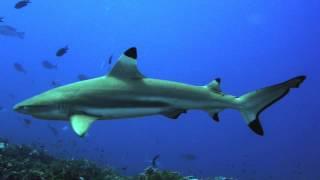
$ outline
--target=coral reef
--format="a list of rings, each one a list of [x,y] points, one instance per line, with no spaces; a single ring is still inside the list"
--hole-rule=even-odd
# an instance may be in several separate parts
[[[186,180],[185,178],[178,173],[177,172],[161,171],[157,169],[152,167],[149,167],[145,169],[144,173],[142,173],[138,176],[133,179],[146,180]]]
[[[117,173],[111,168],[102,168],[86,160],[65,160],[56,158],[49,155],[42,149],[37,149],[37,148],[25,145],[21,145],[9,144],[6,140],[0,139],[0,179],[21,180],[54,180],[93,180],[179,180],[185,179],[177,173],[159,170],[151,168],[147,168],[144,173],[133,177],[128,177],[122,176]]]
[[[119,174],[110,167],[99,167],[93,163],[86,160],[66,160],[53,157],[47,154],[43,149],[25,145],[17,145],[8,143],[8,141],[0,138],[0,179],[21,180],[199,180],[192,176],[184,177],[176,172],[163,171],[153,167],[149,167],[144,170],[144,172],[136,176],[128,177],[130,176],[123,176]]]
[[[78,180],[95,179],[100,180],[122,179],[119,175],[110,168],[101,168],[90,162],[85,160],[64,160],[55,158],[49,155],[43,150],[35,149],[29,146],[23,145],[18,145],[8,144],[6,141],[0,140],[0,179],[27,180],[31,179],[35,180],[50,179],[59,179]]]

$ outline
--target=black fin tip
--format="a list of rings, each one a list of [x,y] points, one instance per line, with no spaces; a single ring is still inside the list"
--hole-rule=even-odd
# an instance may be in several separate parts
[[[137,49],[134,47],[131,48],[124,52],[125,55],[131,58],[136,59],[137,59]]]
[[[252,131],[261,136],[265,135],[264,134],[264,131],[261,124],[259,119],[257,119],[253,121],[248,125]]]
[[[219,114],[217,113],[215,113],[212,117],[214,121],[219,122],[220,120]]]
[[[218,84],[221,84],[221,78],[217,78],[214,80],[218,82]]]

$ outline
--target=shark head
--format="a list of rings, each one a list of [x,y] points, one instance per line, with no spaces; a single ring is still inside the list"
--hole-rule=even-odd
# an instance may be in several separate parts
[[[30,115],[36,118],[45,119],[55,119],[59,120],[59,119],[63,120],[68,118],[68,113],[69,109],[67,105],[66,98],[69,96],[58,89],[54,89],[38,95],[25,100],[17,104],[13,107],[14,111],[21,113]]]
[[[142,84],[142,80],[144,77],[137,68],[137,49],[133,47],[125,51],[121,56],[110,72],[103,76],[73,83],[53,89],[25,100],[17,104],[12,108],[19,113],[27,114],[39,119],[56,120],[68,120],[70,123],[75,133],[81,137],[85,136],[89,128],[94,121],[104,119],[110,119],[128,117],[137,117],[145,114],[144,110],[146,109],[147,114],[153,114],[149,112],[158,111],[165,103],[158,103],[161,107],[149,108],[147,106],[154,106],[140,100],[137,98],[129,96],[128,90]],[[131,108],[133,104],[138,106],[143,110],[137,111],[135,106]],[[137,91],[142,88],[137,87]]]

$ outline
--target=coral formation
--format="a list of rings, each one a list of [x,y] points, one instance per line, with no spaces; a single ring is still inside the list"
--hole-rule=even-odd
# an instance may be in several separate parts
[[[121,179],[121,177],[114,171],[110,168],[102,168],[98,167],[94,164],[86,160],[64,160],[53,157],[49,155],[43,150],[35,149],[29,146],[23,145],[18,145],[8,144],[5,140],[0,141],[0,179],[8,179],[27,180],[32,179],[36,180],[49,179],[55,179],[82,180],[91,179],[102,180]]]
[[[144,170],[144,172],[136,176],[123,176],[119,174],[110,167],[99,167],[93,163],[86,160],[69,160],[59,159],[49,155],[42,149],[37,148],[25,145],[17,145],[8,143],[8,141],[0,138],[0,179],[21,180],[97,180],[199,180],[192,176],[184,177],[176,172],[163,171],[153,167],[149,167]]]
[[[30,146],[9,144],[6,140],[0,139],[0,179],[21,180],[46,180],[48,179],[61,180],[124,180],[179,180],[184,178],[177,173],[174,173],[166,171],[162,171],[148,167],[145,172],[137,176],[129,177],[121,176],[111,168],[102,168],[86,160],[65,160],[56,158],[49,155],[42,149],[36,149]]]

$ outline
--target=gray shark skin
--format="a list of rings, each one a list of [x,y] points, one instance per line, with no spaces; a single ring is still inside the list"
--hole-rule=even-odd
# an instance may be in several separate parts
[[[78,82],[56,88],[43,93],[26,100],[14,106],[14,110],[25,114],[29,114],[36,118],[51,120],[63,120],[70,121],[72,127],[76,134],[82,137],[86,134],[92,123],[97,120],[107,120],[139,117],[160,114],[172,119],[177,119],[181,114],[193,109],[203,110],[207,112],[215,121],[219,121],[219,112],[229,108],[240,111],[247,125],[258,135],[264,135],[263,129],[260,123],[259,116],[262,111],[286,95],[291,88],[298,88],[301,83],[305,80],[305,76],[299,76],[279,84],[267,87],[256,91],[250,92],[240,97],[225,94],[221,92],[219,78],[204,86],[197,86],[170,81],[147,78],[140,73],[137,67],[137,51],[134,47],[127,50],[121,57],[109,74],[105,76]]]

